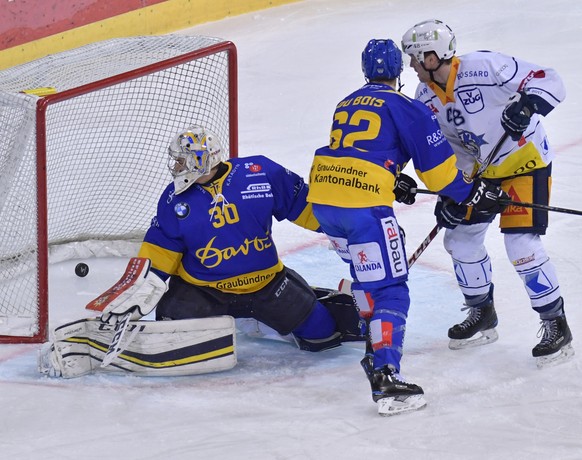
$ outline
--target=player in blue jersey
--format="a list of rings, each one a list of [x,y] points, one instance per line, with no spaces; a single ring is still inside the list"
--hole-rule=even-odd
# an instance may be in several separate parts
[[[403,239],[392,206],[395,199],[411,204],[414,198],[410,191],[417,184],[400,172],[411,159],[418,176],[429,189],[451,198],[457,203],[471,204],[475,210],[497,213],[503,208],[497,201],[506,196],[500,189],[483,180],[467,181],[456,167],[454,153],[441,131],[433,113],[421,103],[399,92],[399,77],[402,70],[402,54],[392,40],[370,40],[362,54],[362,70],[368,83],[339,102],[334,113],[329,145],[316,150],[311,171],[308,201],[312,203],[314,213],[339,256],[349,264],[353,280],[352,291],[361,315],[369,319],[369,338],[366,357],[361,361],[371,384],[373,398],[381,416],[418,409],[426,404],[421,387],[405,381],[400,374],[400,364],[410,300],[407,284],[408,268]]]
[[[156,320],[176,320],[224,315],[240,318],[253,318],[282,335],[293,334],[301,349],[315,351],[337,347],[342,340],[360,340],[361,335],[357,310],[348,295],[326,295],[329,291],[312,289],[301,276],[283,264],[278,255],[272,235],[272,219],[291,221],[300,226],[315,231],[319,226],[306,199],[308,188],[300,176],[263,156],[227,159],[216,134],[200,126],[192,126],[175,136],[169,147],[169,167],[174,179],[162,194],[158,204],[157,214],[146,234],[138,255],[151,260],[151,272],[156,285],[168,281],[168,290],[155,305],[153,301],[137,309],[128,304],[108,306],[102,316],[106,321],[112,316],[119,317],[132,310],[136,315],[133,319],[148,313],[156,306]],[[316,295],[326,297],[318,302]]]
[[[444,134],[455,150],[458,166],[470,175],[483,164],[487,166],[481,176],[492,180],[510,194],[514,201],[532,202],[543,205],[549,204],[552,180],[551,169],[555,153],[544,129],[542,119],[564,100],[566,91],[562,79],[555,70],[496,52],[478,51],[456,56],[456,38],[451,28],[441,21],[432,19],[414,25],[402,36],[403,51],[411,56],[411,64],[420,81],[416,91],[416,98],[430,108],[438,119]],[[541,320],[541,341],[531,349],[539,367],[568,360],[574,353],[571,343],[572,335],[567,322],[556,269],[545,250],[542,239],[548,225],[548,211],[511,206],[500,215],[500,225],[507,255],[522,281],[532,307]],[[491,261],[484,244],[486,233],[494,217],[474,215],[454,228],[447,228],[444,237],[444,244],[453,261],[455,274],[467,306],[467,319],[449,328],[450,348],[457,349],[494,342],[497,338],[496,328],[498,320],[494,304]],[[487,165],[487,158],[493,154],[492,161]]]

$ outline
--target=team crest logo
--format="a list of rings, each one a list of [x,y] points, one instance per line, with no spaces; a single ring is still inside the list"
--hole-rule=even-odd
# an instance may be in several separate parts
[[[477,159],[480,159],[481,147],[482,145],[489,144],[483,139],[485,134],[480,135],[467,131],[462,130],[459,134],[459,138],[464,147],[467,152]]]
[[[174,208],[175,213],[178,218],[180,219],[184,219],[189,215],[190,211],[189,205],[185,203],[181,202],[177,204],[176,204]]]
[[[459,98],[464,107],[469,114],[473,114],[479,112],[484,109],[483,97],[479,88],[470,88],[458,92]]]
[[[258,164],[252,163],[245,163],[245,168],[249,170],[252,173],[257,173],[261,171],[262,170],[262,166]]]

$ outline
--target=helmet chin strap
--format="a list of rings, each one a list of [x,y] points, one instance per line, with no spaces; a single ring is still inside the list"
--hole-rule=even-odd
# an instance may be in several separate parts
[[[445,61],[443,59],[439,59],[438,66],[434,69],[427,69],[425,66],[424,61],[420,62],[421,65],[423,69],[427,72],[428,72],[430,79],[435,83],[440,86],[444,85],[440,83],[435,80],[434,76],[434,72],[438,71],[438,70],[442,65]]]
[[[404,85],[401,82],[400,74],[397,78],[397,81],[398,87],[397,91],[400,92]]]

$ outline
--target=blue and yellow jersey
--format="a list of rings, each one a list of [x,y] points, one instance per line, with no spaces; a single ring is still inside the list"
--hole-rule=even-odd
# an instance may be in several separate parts
[[[441,131],[434,115],[425,105],[408,97],[386,85],[369,83],[342,100],[337,106],[334,113],[329,145],[316,150],[310,176],[310,187],[308,201],[321,204],[353,208],[379,206],[392,206],[394,199],[393,192],[395,177],[411,159],[418,176],[428,189],[450,197],[460,202],[468,196],[471,186],[464,180],[461,172],[456,168],[454,152]]]
[[[168,186],[159,200],[157,212],[140,248],[139,256],[151,258],[153,270],[162,275],[177,275],[191,284],[214,287],[224,292],[235,293],[256,292],[266,285],[283,267],[272,238],[272,218],[279,220],[287,219],[307,229],[318,230],[319,226],[306,199],[308,188],[301,177],[263,156],[230,159],[225,164],[229,170],[218,179],[207,185],[195,184],[179,195],[175,195],[173,183]]]

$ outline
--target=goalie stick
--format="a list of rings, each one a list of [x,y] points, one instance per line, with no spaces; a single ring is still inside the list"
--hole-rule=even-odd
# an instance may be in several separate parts
[[[129,326],[132,313],[130,312],[122,317],[115,325],[115,333],[103,360],[100,365],[102,367],[106,367],[129,345],[137,333],[139,328],[135,328],[126,341],[123,347],[119,346]]]
[[[102,312],[107,305],[127,292],[130,288],[134,288],[140,285],[149,271],[152,262],[146,258],[135,257],[130,259],[125,271],[120,280],[105,292],[98,297],[87,304],[86,309]],[[131,343],[138,331],[137,328],[133,330],[131,335],[125,341],[121,347],[122,341],[129,325],[133,313],[129,310],[126,314],[119,318],[115,325],[115,333],[109,346],[106,354],[101,364],[101,367],[106,367]]]

